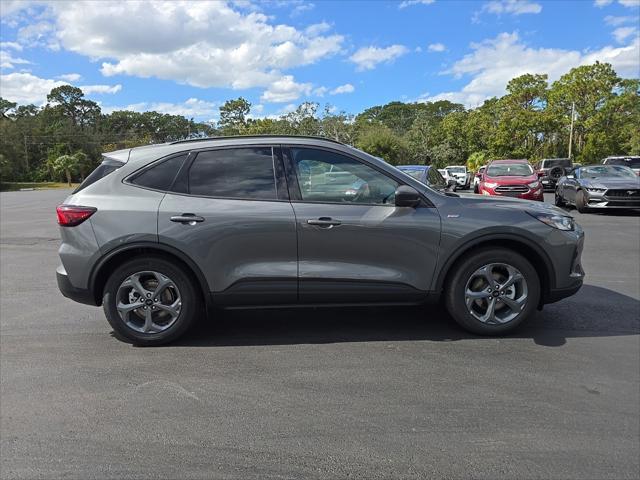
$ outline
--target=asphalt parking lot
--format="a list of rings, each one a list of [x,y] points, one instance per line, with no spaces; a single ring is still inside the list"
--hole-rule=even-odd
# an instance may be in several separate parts
[[[462,332],[439,308],[402,308],[256,311],[227,313],[215,323],[201,325],[179,344],[160,348],[137,348],[114,339],[101,309],[77,304],[60,296],[55,281],[58,235],[54,209],[68,192],[54,190],[0,193],[0,294],[0,478],[425,478],[639,478],[640,467],[640,216],[572,213],[587,232],[584,260],[586,286],[574,297],[546,307],[527,326],[507,338],[478,338]]]

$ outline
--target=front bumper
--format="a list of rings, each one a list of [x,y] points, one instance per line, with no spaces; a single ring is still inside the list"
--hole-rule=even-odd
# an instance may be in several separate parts
[[[640,198],[618,197],[610,197],[605,194],[595,194],[587,191],[587,207],[591,209],[629,209],[640,208]]]
[[[577,240],[571,262],[568,276],[564,278],[565,282],[562,282],[562,287],[549,290],[543,297],[542,304],[554,303],[568,297],[573,295],[579,291],[583,284],[585,273],[583,268],[581,259],[584,246],[584,233],[580,228],[577,232]]]
[[[96,306],[98,305],[93,294],[90,290],[77,288],[72,285],[65,269],[63,265],[59,265],[56,271],[57,282],[60,292],[66,297],[77,302],[89,305]]]

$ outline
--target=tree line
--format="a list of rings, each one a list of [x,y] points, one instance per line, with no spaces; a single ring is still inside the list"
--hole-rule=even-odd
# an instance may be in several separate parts
[[[568,156],[571,119],[573,114],[572,158],[582,163],[595,163],[609,155],[640,155],[640,79],[621,79],[609,63],[597,63],[572,69],[550,85],[546,74],[525,74],[509,81],[505,95],[487,100],[479,107],[467,109],[463,105],[446,100],[430,102],[395,102],[371,107],[356,115],[336,111],[328,105],[321,111],[318,103],[304,102],[293,111],[275,118],[254,118],[251,113],[252,104],[243,98],[226,101],[221,107],[218,124],[198,122],[181,116],[150,112],[116,111],[104,115],[97,103],[85,98],[81,89],[68,85],[57,87],[51,91],[44,106],[22,105],[0,98],[0,180],[12,181],[82,180],[99,162],[101,153],[122,148],[207,136],[273,134],[323,136],[353,145],[392,164],[429,164],[439,167],[465,163],[474,170],[493,158],[525,158],[531,160]]]

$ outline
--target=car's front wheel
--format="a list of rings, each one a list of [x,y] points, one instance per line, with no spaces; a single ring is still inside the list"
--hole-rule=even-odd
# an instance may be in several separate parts
[[[588,204],[587,198],[583,190],[579,190],[576,194],[575,205],[578,212],[583,213],[587,213],[588,211],[587,202]]]
[[[561,195],[559,193],[557,189],[555,192],[554,198],[555,196],[555,204],[556,206],[561,207],[565,206],[565,202]]]
[[[539,278],[535,269],[523,256],[509,249],[490,248],[477,251],[456,265],[445,286],[445,302],[448,312],[460,326],[473,333],[484,335],[497,335],[504,334],[514,329],[529,317],[537,307],[541,292]]]
[[[165,344],[179,338],[193,323],[202,310],[202,304],[193,281],[183,268],[161,257],[149,256],[128,261],[116,268],[107,281],[103,297],[103,309],[110,324],[116,333],[135,344],[149,346]]]

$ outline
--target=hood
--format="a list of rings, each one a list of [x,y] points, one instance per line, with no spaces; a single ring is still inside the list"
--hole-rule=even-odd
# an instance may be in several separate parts
[[[555,214],[563,216],[571,216],[567,212],[553,205],[544,202],[525,200],[511,197],[478,195],[474,194],[460,194],[459,201],[463,203],[464,207],[473,208],[500,208],[513,209],[521,211],[540,212]]]
[[[636,189],[640,188],[640,177],[634,178],[608,177],[600,177],[591,179],[590,178],[580,179],[580,184],[589,188],[612,189]]]
[[[503,185],[515,185],[528,184],[534,182],[538,180],[537,174],[533,174],[528,176],[506,176],[490,177],[485,174],[484,181],[486,182],[493,183],[497,183]]]

